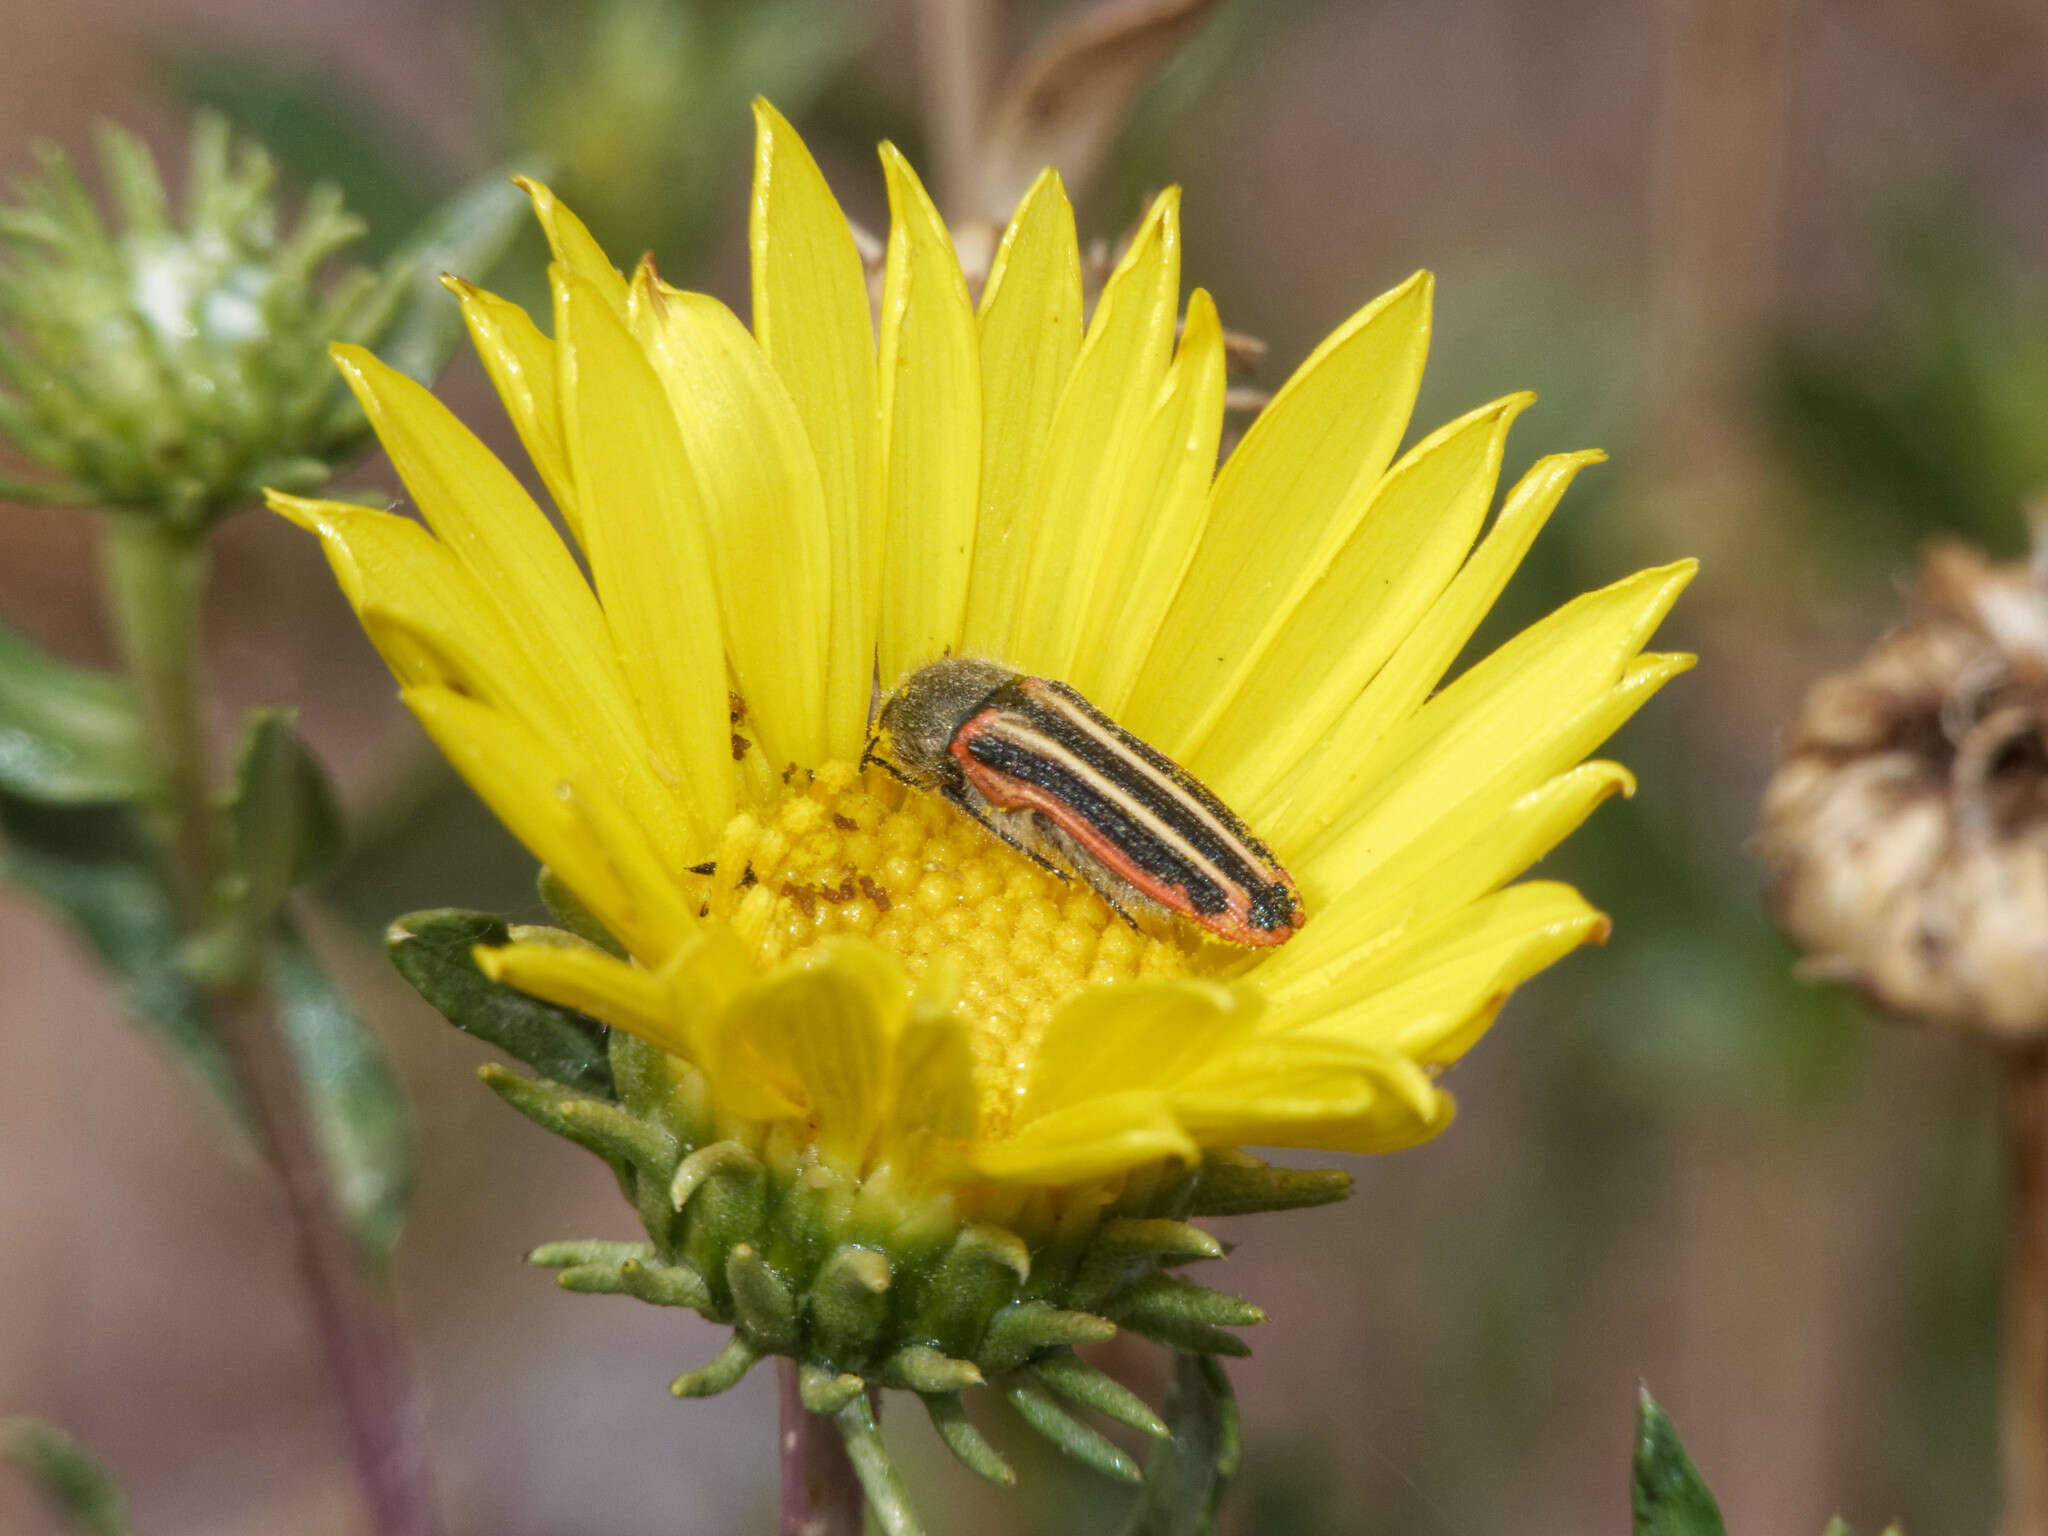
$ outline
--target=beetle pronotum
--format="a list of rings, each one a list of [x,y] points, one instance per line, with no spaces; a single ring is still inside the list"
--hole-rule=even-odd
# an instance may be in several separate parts
[[[1121,727],[1065,683],[1018,672],[988,659],[942,658],[907,675],[882,704],[867,758],[917,786],[934,791],[1058,874],[1078,874],[1129,921],[1135,908],[1158,908],[1178,915],[1231,943],[1265,948],[1285,942],[1304,921],[1298,890],[1267,848],[1219,798],[1178,764]],[[886,736],[890,759],[877,751]]]

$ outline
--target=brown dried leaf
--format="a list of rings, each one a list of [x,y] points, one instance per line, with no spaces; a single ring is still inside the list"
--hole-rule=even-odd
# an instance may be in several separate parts
[[[1084,10],[1045,38],[1024,61],[993,111],[977,172],[974,205],[987,216],[1003,221],[1045,165],[1056,165],[1078,196],[1114,140],[1135,95],[1201,28],[1218,6],[1218,0],[1111,0]]]

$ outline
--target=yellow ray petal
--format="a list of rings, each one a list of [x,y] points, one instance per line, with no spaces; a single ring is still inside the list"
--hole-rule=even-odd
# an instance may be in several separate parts
[[[703,515],[670,405],[649,361],[595,287],[557,267],[557,331],[565,437],[582,507],[587,551],[613,640],[656,753],[655,769],[689,816],[694,849],[708,851],[735,806],[725,665]]]
[[[1270,793],[1248,799],[1238,806],[1275,846],[1289,851],[1303,846],[1360,798],[1375,745],[1429,693],[1477,628],[1580,468],[1602,461],[1605,455],[1592,451],[1546,457],[1529,470],[1506,497],[1494,527],[1397,652],[1317,746]]]
[[[1472,796],[1431,827],[1417,827],[1345,893],[1315,913],[1315,921],[1260,969],[1260,984],[1276,997],[1314,996],[1318,988],[1370,954],[1372,946],[1397,924],[1431,922],[1441,913],[1479,898],[1516,877],[1557,845],[1610,795],[1633,793],[1634,777],[1618,763],[1593,761],[1569,770],[1518,796],[1497,786]]]
[[[1292,867],[1303,888],[1326,900],[1365,876],[1383,853],[1405,842],[1408,829],[1432,824],[1471,794],[1493,785],[1518,792],[1535,786],[1592,750],[1662,683],[1691,664],[1690,657],[1651,657],[1634,666],[1635,653],[1693,574],[1690,561],[1646,572],[1569,604],[1477,665],[1385,737],[1361,775],[1366,785],[1350,815],[1295,858]]]
[[[1246,1145],[1262,1145],[1373,1155],[1402,1151],[1434,1138],[1449,1126],[1455,1116],[1455,1101],[1417,1068],[1396,1058],[1388,1074],[1412,1074],[1427,1094],[1427,1111],[1417,1111],[1406,1098],[1392,1091],[1373,1096],[1364,1110],[1352,1117],[1334,1117],[1309,1113],[1240,1126],[1235,1139]]]
[[[1369,501],[1349,538],[1290,600],[1279,601],[1257,652],[1246,657],[1184,742],[1187,766],[1232,804],[1253,804],[1328,731],[1429,609],[1472,548],[1490,504],[1509,427],[1535,397],[1523,394],[1497,401],[1433,433],[1409,452],[1375,487],[1360,491]]]
[[[506,574],[495,587],[462,566],[454,551],[408,519],[347,504],[276,495],[272,507],[321,536],[332,567],[387,664],[403,684],[445,684],[497,704],[551,739],[566,738],[640,823],[641,831],[671,863],[688,863],[684,819],[673,794],[652,772],[646,734],[616,668],[595,602],[572,566],[564,602],[583,604],[598,633],[581,639],[574,619],[558,623],[541,604],[521,603]],[[459,454],[446,471],[421,471],[421,502],[450,490],[454,469],[466,469]],[[412,452],[409,428],[387,420],[384,425],[395,462],[404,462]],[[479,468],[477,486],[487,489],[490,476]],[[445,474],[431,493],[425,487]]]
[[[1178,188],[1169,188],[1156,201],[1101,296],[1056,413],[1044,454],[1016,532],[1030,550],[1021,594],[1013,606],[1010,638],[998,654],[1029,672],[1069,679],[1105,552],[1119,521],[1108,515],[1156,407],[1172,348],[1179,284]]]
[[[629,301],[632,327],[666,388],[699,495],[717,580],[727,656],[748,708],[748,721],[772,768],[826,761],[824,714],[827,634],[833,602],[829,536],[823,495],[805,430],[786,391],[747,329],[717,300],[661,284],[644,263],[635,276]]]
[[[619,318],[625,318],[626,282],[583,223],[558,200],[549,187],[532,178],[517,175],[511,179],[529,195],[556,262],[590,284]]]
[[[1019,1125],[1107,1093],[1167,1087],[1211,1058],[1250,1037],[1258,1022],[1258,994],[1194,980],[1123,983],[1089,988],[1073,996],[1054,1014],[1036,1051],[1017,1119]]]
[[[1128,1091],[1082,1101],[1035,1120],[1008,1137],[979,1144],[972,1151],[973,1167],[987,1177],[1020,1183],[1053,1185],[1101,1178],[1143,1164],[1169,1158],[1192,1162],[1199,1154],[1198,1144],[1179,1124],[1159,1091]]]
[[[402,685],[450,685],[495,702],[508,709],[545,715],[546,686],[528,663],[527,651],[475,577],[422,526],[404,517],[352,504],[300,497],[275,491],[267,493],[268,506],[318,537],[341,590],[364,623],[365,631]]]
[[[1506,712],[1498,706],[1512,698],[1517,714],[1530,721],[1589,697],[1611,684],[1638,653],[1697,571],[1697,562],[1689,559],[1641,571],[1569,602],[1480,660],[1404,722],[1387,750],[1403,761],[1483,717],[1496,721]]]
[[[878,947],[856,940],[829,941],[738,994],[727,1008],[711,1071],[720,1102],[743,1114],[762,1114],[768,1105],[749,1098],[762,1090],[800,1108],[808,1117],[818,1146],[827,1158],[844,1165],[861,1166],[886,1112],[894,1050],[909,1015],[909,986],[899,962]]]
[[[1550,942],[1568,936],[1566,948],[1590,938],[1604,940],[1611,923],[1572,886],[1559,881],[1533,880],[1506,887],[1414,927],[1347,973],[1325,981],[1312,1005],[1328,1020],[1353,1001],[1385,998],[1411,988],[1383,1008],[1386,1017],[1404,1019],[1433,1011],[1426,1003],[1434,996],[1501,989],[1503,963],[1520,954],[1528,941]],[[1274,1028],[1310,1038],[1343,1039],[1387,1049],[1406,1049],[1405,1022],[1401,1039],[1379,1039],[1345,1025],[1323,1028],[1312,1013],[1286,1023],[1287,1016],[1276,1013]],[[1506,987],[1516,984],[1540,966],[1531,965],[1507,978]]]
[[[637,729],[597,601],[555,529],[505,466],[430,391],[358,347],[338,346],[333,350],[341,371],[424,518],[442,544],[456,555],[497,603],[514,632],[534,638],[546,652],[549,667],[581,710],[597,714],[607,734]]]
[[[966,1141],[974,1136],[978,1117],[978,1097],[973,1078],[972,1053],[968,1029],[951,1012],[911,1017],[896,1045],[890,1123],[885,1133],[886,1141],[900,1147],[917,1147],[932,1138]]]
[[[703,927],[677,946],[654,970],[664,985],[681,1039],[688,1044],[687,1059],[701,1065],[714,1059],[726,1009],[744,988],[754,983],[758,976],[744,947],[729,928],[713,925]]]
[[[1611,922],[1572,888],[1557,882],[1531,881],[1502,890],[1415,933],[1410,939],[1305,1001],[1283,1000],[1275,1012],[1300,1019],[1291,1032],[1305,1041],[1321,1040],[1398,1053],[1426,1063],[1447,1064],[1477,1039],[1503,999],[1515,987],[1582,944],[1605,941]]]
[[[1437,1132],[1448,1119],[1449,1107],[1441,1092],[1413,1060],[1396,1053],[1293,1044],[1261,1061],[1227,1059],[1170,1095],[1171,1110],[1204,1143],[1347,1147],[1365,1134],[1374,1144],[1411,1145]]]
[[[528,454],[573,535],[581,539],[579,520],[561,426],[554,346],[523,309],[460,278],[444,274],[442,281],[458,299],[473,343]]]
[[[817,464],[830,532],[832,587],[826,714],[830,757],[853,757],[864,745],[872,682],[879,588],[882,512],[878,466],[875,339],[864,271],[848,225],[810,154],[790,125],[767,102],[757,99],[755,174],[750,219],[754,335],[795,402]]]
[[[1650,654],[1632,659],[1609,689],[1584,701],[1559,700],[1559,715],[1508,721],[1495,710],[1487,721],[1471,720],[1416,754],[1387,778],[1385,791],[1357,818],[1334,830],[1293,867],[1301,884],[1332,897],[1369,878],[1383,855],[1400,849],[1420,827],[1433,827],[1469,797],[1517,794],[1570,767],[1611,736],[1667,682],[1692,668],[1692,656]]]
[[[676,1055],[692,1056],[694,1043],[683,1035],[665,983],[655,974],[590,947],[528,942],[495,947],[479,946],[472,952],[480,970],[490,979],[555,1004],[580,1011],[647,1040]]]
[[[891,216],[879,343],[884,528],[878,644],[881,688],[887,692],[904,672],[944,653],[957,643],[970,571],[979,493],[982,417],[977,329],[962,273],[944,224],[908,163],[893,146],[882,146]]]
[[[444,755],[510,832],[569,887],[581,902],[637,956],[659,960],[687,938],[693,922],[671,887],[626,879],[612,853],[617,845],[599,837],[585,806],[603,799],[603,791],[589,783],[587,770],[521,722],[484,704],[441,687],[417,687],[404,689],[401,696]]]
[[[1046,450],[1054,416],[1081,346],[1083,301],[1073,213],[1056,170],[1046,169],[1022,201],[1002,239],[981,298],[979,330],[983,407],[983,435],[980,510],[960,649],[971,654],[1001,654],[1008,644],[1030,554],[1027,503]]]
[[[1274,596],[1295,590],[1298,576],[1333,543],[1332,524],[1346,510],[1353,487],[1375,483],[1393,456],[1413,406],[1428,345],[1432,280],[1423,272],[1367,306],[1316,349],[1256,420],[1217,478],[1203,538],[1126,707],[1126,725],[1171,755],[1178,755],[1181,734],[1195,721],[1270,618]]]
[[[1114,717],[1120,714],[1171,601],[1198,548],[1221,436],[1226,369],[1222,331],[1213,299],[1199,288],[1191,295],[1179,350],[1117,496],[1104,515],[1111,526],[1089,614],[1073,659],[1070,682]]]

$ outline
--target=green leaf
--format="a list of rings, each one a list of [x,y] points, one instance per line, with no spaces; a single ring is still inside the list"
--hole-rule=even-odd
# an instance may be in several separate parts
[[[281,930],[271,956],[278,1024],[293,1058],[336,1198],[365,1250],[387,1258],[401,1229],[413,1185],[414,1161],[410,1118],[397,1079],[378,1043],[296,931]]]
[[[323,768],[296,732],[294,710],[260,709],[251,711],[246,720],[225,815],[230,865],[237,888],[234,893],[245,934],[261,933],[293,887],[318,878],[338,864],[344,841],[344,824],[338,801]]]
[[[579,1012],[553,1005],[485,978],[471,956],[476,945],[501,946],[510,940],[508,924],[491,914],[453,909],[439,909],[409,914],[393,923],[387,933],[387,947],[395,966],[425,999],[457,1027],[488,1042],[555,1081],[582,1092],[610,1097],[614,1091],[604,1025]]]
[[[148,788],[149,773],[131,693],[122,680],[58,660],[6,626],[0,624],[0,790],[34,800],[71,804],[131,800]]]
[[[196,981],[179,965],[180,934],[171,898],[160,878],[134,812],[123,806],[52,806],[0,792],[0,829],[5,835],[4,876],[59,910],[100,959],[120,977],[126,1004],[141,1020],[155,1027],[185,1066],[231,1108],[240,1103],[226,1058],[206,1026]]]
[[[394,322],[376,349],[385,362],[423,383],[431,385],[447,361],[463,328],[459,306],[439,283],[444,272],[483,282],[531,217],[527,196],[508,179],[522,167],[506,166],[483,175],[448,199],[418,227],[386,268],[403,268],[409,288]]]
[[[1164,1414],[1171,1436],[1154,1449],[1147,1464],[1143,1491],[1125,1531],[1125,1536],[1209,1536],[1216,1530],[1222,1503],[1241,1461],[1240,1423],[1234,1396],[1221,1363],[1209,1356],[1177,1354],[1175,1376],[1166,1401]]]
[[[1725,1528],[1716,1501],[1686,1453],[1674,1425],[1645,1389],[1641,1389],[1631,1490],[1635,1536],[1725,1536]]]
[[[42,1421],[26,1417],[0,1422],[0,1455],[21,1465],[71,1527],[85,1536],[127,1536],[129,1527],[125,1502],[104,1466],[66,1433]]]

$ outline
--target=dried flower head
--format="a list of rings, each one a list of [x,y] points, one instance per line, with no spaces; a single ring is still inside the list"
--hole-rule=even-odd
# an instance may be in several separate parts
[[[2048,1036],[2048,567],[2041,562],[1996,566],[1968,547],[1946,542],[1928,549],[1910,596],[1910,617],[1850,669],[1814,685],[1764,799],[1760,851],[1770,867],[1780,919],[1808,953],[1808,972],[1853,983],[1896,1012],[2011,1039]]]

